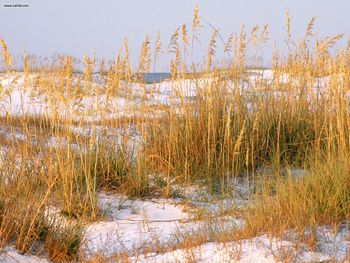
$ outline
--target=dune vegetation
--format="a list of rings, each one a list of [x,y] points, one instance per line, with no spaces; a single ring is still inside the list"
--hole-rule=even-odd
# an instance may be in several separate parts
[[[107,259],[101,252],[88,257],[82,251],[85,226],[106,218],[106,211],[101,208],[97,199],[100,193],[121,194],[130,199],[180,199],[182,204],[190,206],[192,198],[183,198],[180,188],[201,187],[213,198],[233,200],[240,194],[245,205],[235,203],[214,213],[192,208],[193,219],[207,222],[206,227],[177,237],[168,244],[143,246],[143,252],[167,252],[177,249],[188,249],[212,241],[225,243],[267,234],[274,238],[283,236],[289,230],[295,231],[297,243],[304,243],[314,248],[317,227],[326,225],[336,229],[348,222],[350,211],[350,42],[341,48],[338,41],[348,36],[338,35],[317,39],[313,33],[314,17],[307,26],[304,37],[296,41],[292,36],[289,15],[286,13],[286,52],[272,51],[270,67],[264,69],[250,57],[269,41],[269,25],[248,29],[244,27],[225,41],[224,50],[217,51],[217,41],[223,41],[219,32],[214,29],[208,44],[204,62],[193,61],[193,53],[202,26],[199,14],[196,7],[191,26],[184,25],[176,29],[167,45],[160,42],[158,35],[153,44],[147,34],[139,52],[139,62],[135,65],[130,64],[127,39],[112,63],[85,56],[81,60],[61,54],[48,62],[32,61],[30,55],[23,54],[21,70],[16,67],[5,41],[1,39],[2,52],[0,82],[1,105],[0,110],[1,163],[0,168],[0,243],[3,248],[10,246],[23,253],[41,255],[54,262],[80,261],[85,262],[126,261],[137,254],[117,253]],[[159,59],[164,53],[171,53],[170,78],[159,83],[147,84],[141,76],[154,71]],[[210,219],[227,215],[244,220],[242,227],[220,227]],[[217,52],[224,53],[226,63],[218,63]],[[242,194],[238,181],[244,181],[248,190]],[[78,73],[78,64],[84,66],[84,72]],[[282,261],[293,260],[285,255]]]

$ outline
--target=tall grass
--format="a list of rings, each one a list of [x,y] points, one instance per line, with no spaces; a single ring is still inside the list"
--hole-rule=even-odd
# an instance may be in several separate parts
[[[268,26],[254,28],[248,32],[242,27],[240,33],[229,36],[223,51],[231,59],[225,68],[215,65],[219,32],[214,30],[209,42],[202,70],[196,68],[193,54],[201,26],[198,6],[194,12],[191,33],[185,24],[172,35],[168,49],[172,56],[169,70],[172,74],[169,103],[149,100],[158,97],[159,85],[147,86],[140,77],[154,68],[162,49],[158,34],[152,57],[148,33],[140,49],[139,61],[135,67],[130,66],[128,40],[124,40],[124,45],[112,63],[99,62],[93,57],[84,56],[82,62],[85,68],[84,74],[75,74],[75,59],[62,55],[49,66],[33,70],[26,52],[23,57],[23,73],[16,74],[5,40],[1,39],[3,77],[12,80],[12,86],[31,95],[45,97],[47,107],[38,116],[27,111],[23,100],[21,114],[13,115],[7,107],[10,90],[1,87],[2,109],[1,127],[11,136],[2,136],[1,140],[6,150],[0,169],[1,182],[0,205],[0,240],[2,245],[12,242],[23,252],[31,252],[39,239],[41,248],[55,261],[75,259],[81,237],[79,226],[84,222],[95,220],[101,216],[96,203],[96,191],[116,191],[135,196],[146,196],[155,193],[170,198],[172,183],[189,184],[204,181],[210,188],[219,185],[223,194],[235,192],[231,178],[244,175],[254,180],[258,169],[262,167],[272,167],[273,180],[268,176],[257,193],[261,201],[247,213],[247,222],[252,233],[277,229],[298,228],[321,223],[338,223],[347,218],[349,210],[348,198],[350,130],[349,101],[350,45],[334,50],[334,46],[342,35],[316,40],[312,31],[314,18],[307,26],[304,38],[297,42],[293,42],[288,13],[286,19],[288,53],[284,56],[273,53],[269,79],[258,77],[259,72],[247,68],[248,50],[256,51],[268,41]],[[75,229],[57,229],[48,223],[47,210],[50,206],[59,207],[66,219],[75,222]],[[281,170],[287,167],[302,167],[311,171],[311,175],[296,179],[282,175]],[[115,102],[116,96],[132,103],[117,106]],[[94,75],[96,68],[101,69],[98,76]],[[19,84],[20,74],[26,80]],[[74,129],[88,132],[74,132]],[[55,143],[47,144],[53,138]],[[89,106],[83,103],[89,100]]]

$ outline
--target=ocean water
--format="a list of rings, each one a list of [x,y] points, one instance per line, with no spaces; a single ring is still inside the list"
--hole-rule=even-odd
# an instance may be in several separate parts
[[[171,73],[163,72],[158,72],[154,73],[142,73],[138,75],[133,75],[134,81],[138,81],[142,78],[144,82],[148,84],[159,83],[167,79],[170,79],[171,77]],[[94,74],[95,80],[98,80],[100,73],[98,72],[96,72],[91,74]],[[79,71],[78,71],[73,74],[80,75],[84,74],[83,72]]]
[[[167,79],[171,78],[171,73],[161,72],[157,72],[159,73],[143,73],[142,76],[143,79],[147,84],[158,83]]]

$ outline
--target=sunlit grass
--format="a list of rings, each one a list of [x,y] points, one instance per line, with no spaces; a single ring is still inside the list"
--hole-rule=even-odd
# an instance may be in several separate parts
[[[218,32],[214,31],[208,45],[208,51],[201,71],[194,69],[192,55],[201,21],[196,8],[190,34],[185,26],[175,31],[171,38],[168,48],[173,55],[170,68],[172,79],[166,82],[171,88],[167,103],[160,99],[159,84],[146,85],[139,76],[152,70],[151,57],[155,65],[162,49],[158,39],[155,44],[155,53],[151,54],[150,40],[148,34],[141,47],[138,64],[134,67],[130,66],[127,40],[112,64],[98,63],[96,58],[83,57],[85,72],[75,75],[74,58],[62,55],[49,66],[33,69],[25,53],[23,59],[23,73],[16,73],[5,41],[0,39],[3,52],[2,79],[11,79],[11,84],[1,88],[2,105],[0,123],[4,132],[1,136],[2,144],[7,150],[1,161],[0,224],[0,240],[2,247],[11,242],[22,252],[31,252],[39,239],[41,248],[51,260],[57,261],[78,259],[81,239],[80,225],[102,217],[96,202],[96,192],[111,191],[139,197],[154,196],[171,197],[173,184],[191,185],[200,181],[224,196],[234,193],[232,178],[244,175],[257,184],[251,198],[254,205],[243,211],[247,224],[243,231],[245,236],[266,232],[277,233],[292,228],[302,232],[308,227],[323,224],[339,224],[349,217],[349,169],[350,125],[349,102],[350,46],[330,51],[342,35],[318,39],[315,46],[309,45],[314,19],[310,21],[303,39],[294,44],[287,15],[287,43],[289,52],[285,57],[274,53],[268,77],[261,77],[251,69],[262,65],[247,66],[247,50],[255,50],[268,40],[268,27],[254,27],[249,33],[243,29],[230,37],[225,45],[224,54],[230,54],[231,61],[226,68],[217,67],[214,62]],[[17,115],[10,111],[10,93],[14,90],[24,92],[26,96],[41,97],[46,106],[38,115],[26,108],[27,101],[21,97],[22,107]],[[65,218],[75,222],[76,228],[60,230],[47,223],[46,211],[49,206],[60,207]],[[280,172],[288,168],[301,168],[310,172],[299,178]],[[237,239],[235,234],[221,233],[217,240]],[[256,171],[263,167],[272,169],[269,176],[261,176]],[[191,243],[195,244],[207,241],[202,237]],[[188,239],[184,238],[183,246],[187,246]],[[118,103],[121,97],[126,103]],[[93,74],[98,67],[99,74]]]

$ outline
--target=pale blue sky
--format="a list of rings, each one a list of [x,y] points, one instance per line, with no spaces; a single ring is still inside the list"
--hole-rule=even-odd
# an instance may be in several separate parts
[[[245,24],[248,29],[257,24],[261,25],[270,24],[270,37],[276,39],[279,47],[283,44],[284,32],[284,14],[288,8],[292,21],[292,30],[295,37],[302,35],[309,20],[313,15],[317,17],[315,28],[320,37],[339,33],[343,33],[348,37],[350,33],[350,0],[214,0],[199,1],[185,0],[127,0],[123,1],[117,0],[15,0],[0,0],[0,36],[4,37],[8,44],[10,51],[16,55],[21,54],[24,48],[30,53],[45,56],[49,56],[56,52],[72,54],[79,57],[85,53],[91,53],[94,49],[98,56],[112,59],[122,45],[123,39],[128,38],[134,61],[146,32],[150,32],[151,40],[154,40],[156,33],[160,30],[163,46],[166,47],[171,34],[176,28],[184,23],[191,25],[193,8],[198,3],[202,20],[208,21],[219,29],[224,38],[228,37],[230,32],[238,32],[241,25]],[[211,30],[207,25],[201,32],[203,42],[197,49],[205,49],[208,36]],[[30,3],[30,8],[4,8],[5,3]]]

